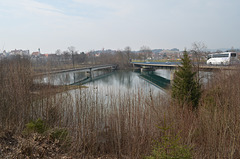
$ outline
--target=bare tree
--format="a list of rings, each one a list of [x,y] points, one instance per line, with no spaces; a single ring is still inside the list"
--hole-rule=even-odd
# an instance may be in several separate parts
[[[216,49],[216,53],[222,53],[223,51],[218,49],[217,51]]]
[[[72,57],[72,63],[73,67],[75,67],[75,63],[74,58],[75,54],[77,54],[77,52],[74,46],[70,46],[69,48],[68,46],[68,50]]]
[[[202,63],[206,57],[207,56],[207,52],[206,49],[207,49],[206,45],[202,42],[194,42],[192,45],[192,49],[190,51],[192,55],[192,59],[194,68],[196,69],[197,75],[198,80],[200,80],[199,72],[200,70],[200,64],[202,64]]]
[[[124,52],[127,57],[127,59],[130,63],[131,57],[131,49],[128,45],[126,48],[125,46]]]
[[[77,54],[73,55],[75,56],[74,60],[79,64],[81,64],[85,62],[86,58],[86,54],[83,52],[79,53],[81,54]]]
[[[145,58],[143,59],[145,60],[149,58],[152,58],[152,54],[153,54],[151,49],[149,48],[151,47],[146,46],[142,46],[140,49],[140,54],[141,58]]]
[[[192,45],[191,54],[192,52],[193,58],[192,60],[196,63],[196,62],[199,63],[200,63],[202,59],[206,57],[207,53],[207,46],[202,42],[194,42]]]
[[[61,55],[62,53],[63,52],[59,49],[58,48],[55,52],[56,55]]]

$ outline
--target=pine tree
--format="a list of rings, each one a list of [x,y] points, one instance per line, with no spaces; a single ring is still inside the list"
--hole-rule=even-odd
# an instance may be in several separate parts
[[[193,110],[197,109],[198,107],[199,100],[201,95],[201,87],[199,81],[197,81],[196,77],[196,73],[198,72],[194,72],[193,69],[190,58],[189,57],[187,51],[184,51],[183,57],[182,59],[181,66],[179,66],[177,71],[175,73],[172,88],[172,97],[177,100],[179,104],[183,106],[184,105],[192,106]]]

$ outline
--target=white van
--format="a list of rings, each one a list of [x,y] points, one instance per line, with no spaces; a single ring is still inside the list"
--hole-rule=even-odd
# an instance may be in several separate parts
[[[208,56],[207,65],[227,65],[234,64],[238,63],[237,53],[235,52],[225,52],[223,53],[209,54]]]

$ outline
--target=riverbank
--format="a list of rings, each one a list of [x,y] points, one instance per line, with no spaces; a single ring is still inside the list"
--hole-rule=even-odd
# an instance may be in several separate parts
[[[42,84],[33,84],[30,89],[30,92],[33,96],[33,98],[37,98],[40,95],[45,95],[40,97],[43,98],[44,98],[44,96],[46,97],[54,95],[58,93],[66,92],[66,91],[79,89],[83,89],[88,88],[87,86],[79,85],[58,85]]]

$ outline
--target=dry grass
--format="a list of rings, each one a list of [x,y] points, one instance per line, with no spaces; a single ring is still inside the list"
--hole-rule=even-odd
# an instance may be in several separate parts
[[[1,130],[13,130],[17,133],[22,131],[26,123],[41,117],[50,127],[63,127],[67,129],[71,135],[72,147],[69,153],[77,158],[92,158],[102,156],[110,156],[113,158],[142,158],[150,153],[152,149],[153,140],[159,139],[162,135],[158,127],[164,127],[166,123],[171,128],[168,133],[172,135],[180,134],[181,139],[181,143],[192,147],[193,158],[240,158],[240,138],[240,83],[239,70],[235,72],[231,72],[223,71],[218,73],[209,81],[204,89],[202,98],[200,104],[199,110],[195,112],[179,107],[169,99],[161,95],[149,93],[147,96],[145,91],[138,89],[124,93],[108,90],[108,96],[101,94],[101,90],[93,89],[75,89],[49,96],[45,96],[51,87],[47,87],[43,90],[39,91],[38,98],[33,98],[31,91],[33,83],[31,77],[31,71],[30,64],[22,59],[18,59],[17,62],[8,61],[0,62],[0,76],[1,80],[0,87],[0,111],[0,124]]]
[[[203,94],[198,112],[193,112],[179,108],[174,106],[169,109],[169,117],[173,124],[174,122],[175,131],[179,131],[183,140],[183,143],[190,145],[193,149],[193,158],[239,158],[240,156],[239,150],[240,142],[240,115],[239,117],[240,110],[240,97],[239,99],[240,91],[240,79],[239,70],[234,72],[230,71],[221,71],[215,74],[215,76],[210,81],[207,85],[203,92]]]
[[[23,59],[17,58],[13,60],[0,61],[0,66],[0,111],[1,109],[0,116],[1,119],[0,124],[0,128],[3,129],[14,129],[23,128],[25,123],[29,120],[30,116],[30,112],[32,100],[31,101],[30,89],[32,85],[31,71],[30,67],[30,63],[28,59]]]

